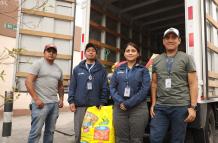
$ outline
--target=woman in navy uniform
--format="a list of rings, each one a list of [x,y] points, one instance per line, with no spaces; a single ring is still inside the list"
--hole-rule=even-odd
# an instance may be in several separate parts
[[[116,70],[113,75],[111,79],[110,86],[110,92],[112,97],[114,101],[114,108],[113,114],[115,131],[116,143],[143,143],[143,136],[145,128],[148,122],[148,109],[146,101],[146,97],[148,93],[150,86],[150,78],[148,70],[144,66],[139,64],[140,51],[136,44],[129,42],[125,49],[124,56],[127,62],[121,65]]]

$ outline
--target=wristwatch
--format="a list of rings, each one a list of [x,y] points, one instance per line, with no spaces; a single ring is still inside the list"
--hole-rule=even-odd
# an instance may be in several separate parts
[[[195,110],[196,112],[197,108],[197,105],[190,105],[189,108],[191,108]]]

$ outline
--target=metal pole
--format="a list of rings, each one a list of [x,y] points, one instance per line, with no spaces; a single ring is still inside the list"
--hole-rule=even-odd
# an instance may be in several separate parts
[[[7,142],[6,141],[9,136],[11,136],[12,121],[13,101],[13,92],[11,91],[5,91],[4,109],[3,120],[3,124],[2,133],[3,141]]]
[[[74,53],[75,39],[76,33],[75,29],[76,15],[76,3],[77,5],[76,1],[77,0],[75,0],[74,5],[74,18],[73,31],[72,46],[72,50],[71,55],[72,53],[71,57],[71,61],[70,76],[70,80],[72,78],[73,66],[73,61],[74,63],[73,57],[74,59]]]

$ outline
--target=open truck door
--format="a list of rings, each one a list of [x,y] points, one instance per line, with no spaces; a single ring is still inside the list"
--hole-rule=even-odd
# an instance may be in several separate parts
[[[186,5],[186,26],[187,50],[186,50],[188,54],[193,55],[196,63],[198,76],[198,87],[199,91],[198,100],[198,106],[197,117],[196,121],[189,126],[192,132],[194,142],[211,143],[216,143],[215,131],[218,124],[218,113],[217,109],[218,105],[218,69],[216,61],[218,60],[218,31],[217,33],[218,25],[218,18],[217,20],[218,12],[217,13],[218,6],[218,2],[215,0],[201,0],[199,1],[189,0],[185,1]]]
[[[123,60],[123,49],[125,48],[125,44],[130,40],[138,44],[141,50],[142,62],[147,63],[146,59],[149,59],[152,55],[154,53],[158,54],[163,52],[162,39],[163,33],[167,28],[174,27],[180,30],[182,41],[179,50],[185,52],[193,57],[196,64],[196,68],[198,77],[198,108],[196,121],[188,125],[188,137],[187,142],[211,143],[215,143],[215,125],[218,125],[218,66],[216,61],[218,61],[218,30],[218,4],[217,0],[159,0],[151,0],[147,1],[143,0],[139,0],[135,1],[131,0],[91,0],[90,30],[89,41],[98,46],[100,51],[99,56],[106,66],[106,67],[111,66],[111,63],[119,62]]]

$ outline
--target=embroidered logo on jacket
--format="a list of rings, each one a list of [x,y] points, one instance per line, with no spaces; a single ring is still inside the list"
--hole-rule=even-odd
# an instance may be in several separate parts
[[[117,71],[117,74],[124,74],[125,72],[121,70]]]
[[[80,72],[82,73],[78,73],[78,75],[84,75],[86,73]]]

